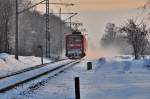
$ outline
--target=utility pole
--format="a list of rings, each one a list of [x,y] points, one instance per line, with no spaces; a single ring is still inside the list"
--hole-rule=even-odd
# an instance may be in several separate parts
[[[49,0],[46,0],[46,57],[48,57],[48,55],[50,59],[50,44],[49,45],[50,41],[50,37],[49,24]],[[48,54],[48,52],[49,52],[49,53]]]
[[[63,49],[62,44],[63,39],[62,41],[63,38],[62,27],[61,15],[62,11],[61,13],[61,8],[59,8],[59,12],[60,22],[60,43],[59,41],[60,45],[60,49],[58,49],[59,51],[58,55],[59,53],[60,56],[58,57],[61,57],[62,49]],[[62,39],[61,40],[61,38],[62,38]]]
[[[18,40],[19,42],[18,37],[18,23],[19,19],[18,21],[19,15],[20,14],[21,14],[26,11],[27,11],[36,6],[40,4],[46,4],[46,35],[45,33],[46,37],[46,58],[48,55],[48,47],[49,49],[49,57],[51,57],[50,52],[51,52],[50,49],[50,33],[49,18],[49,13],[50,15],[49,10],[49,4],[60,5],[71,6],[75,5],[71,3],[72,4],[66,3],[50,3],[49,0],[43,0],[25,9],[21,11],[18,10],[18,0],[16,0],[16,27],[15,42],[15,58],[18,60],[19,59],[18,54],[19,52],[18,47],[19,49],[18,44]],[[47,3],[44,3],[45,2]]]
[[[74,4],[70,3],[51,3],[48,1],[50,0],[46,0],[46,3],[42,3],[42,4],[46,4],[46,57],[52,58],[51,57],[50,53],[51,55],[51,49],[50,45],[51,47],[51,42],[50,37],[51,39],[50,31],[50,27],[49,22],[50,24],[49,20],[50,22],[49,17],[50,17],[49,13],[50,15],[49,10],[49,5],[51,4],[52,5],[59,5],[70,6],[74,6]],[[61,19],[61,8],[59,9],[60,23],[60,33],[62,34],[62,27],[61,24],[62,24]],[[62,41],[60,38],[60,47],[59,48],[61,49],[58,49],[58,54],[62,53],[60,52],[62,49]],[[62,35],[61,35],[60,34],[61,38],[62,38]]]
[[[46,1],[44,0],[32,6],[21,11],[19,11],[18,6],[18,0],[14,1],[16,2],[16,8],[15,6],[16,10],[16,14],[15,12],[16,16],[15,14],[16,21],[15,19],[16,23],[16,27],[15,40],[15,59],[19,60],[17,59],[19,59],[18,54],[19,54],[19,50],[18,43],[19,45],[18,33],[18,28],[19,30],[18,26],[19,27],[18,23],[19,19],[19,14],[21,14],[26,11],[27,11],[36,6],[43,3],[44,2]]]
[[[62,17],[62,14],[64,15],[70,15],[71,16],[78,13],[72,13],[71,11],[70,13],[66,13],[66,12],[64,12],[62,13],[62,9],[61,8],[59,8],[59,13],[50,13],[50,14],[57,14],[60,17],[60,21],[59,22],[60,22],[60,27],[59,28],[61,29],[59,31],[60,32],[60,35],[59,36],[61,38],[63,37],[62,24],[64,24],[64,21],[63,22],[61,17]],[[59,49],[58,48],[55,50],[55,52],[54,52],[54,49],[53,49],[53,53],[57,52],[56,53],[58,53],[59,55],[62,53],[62,50],[63,50],[63,40],[62,39],[60,39],[58,41],[59,42],[59,46],[57,45],[59,47]],[[57,25],[54,25],[50,27],[51,30],[53,28],[56,27]],[[55,39],[55,36],[54,36],[54,39]],[[65,20],[66,21],[67,19]],[[55,34],[54,34],[55,35]],[[55,41],[55,40],[54,41]],[[59,57],[60,57],[60,56]]]
[[[15,40],[15,59],[19,60],[17,59],[19,59],[18,56],[18,0],[16,0],[16,27]]]

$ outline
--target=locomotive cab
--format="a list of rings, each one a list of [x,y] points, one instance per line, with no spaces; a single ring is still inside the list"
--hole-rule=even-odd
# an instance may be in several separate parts
[[[70,59],[80,59],[84,57],[85,57],[86,53],[85,55],[85,46],[86,48],[85,43],[85,39],[84,34],[83,36],[81,32],[75,32],[77,31],[73,32],[73,33],[66,36],[66,57],[68,57]]]

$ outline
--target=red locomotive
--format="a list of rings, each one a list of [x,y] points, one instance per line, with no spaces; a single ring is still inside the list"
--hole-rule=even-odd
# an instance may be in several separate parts
[[[86,40],[84,35],[80,32],[76,32],[78,31],[71,33],[73,34],[66,35],[66,56],[70,59],[80,59],[84,57],[85,57],[86,53],[85,55],[86,47]]]

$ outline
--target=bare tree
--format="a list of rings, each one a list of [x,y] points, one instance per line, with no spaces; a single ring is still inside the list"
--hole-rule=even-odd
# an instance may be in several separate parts
[[[146,26],[147,25],[142,22],[139,24],[136,23],[133,19],[129,19],[126,24],[121,27],[120,30],[120,31],[125,33],[126,34],[128,43],[133,47],[133,51],[135,58],[136,59],[140,58],[141,55],[144,54],[145,48],[148,42],[147,37],[147,36],[149,32]]]
[[[13,13],[12,6],[12,0],[0,0],[0,14],[1,12],[0,17],[0,52],[8,52],[9,50],[9,36],[8,38],[9,32],[9,22],[11,18]]]
[[[105,32],[105,33],[101,40],[101,43],[103,47],[109,46],[111,44],[112,45],[115,41],[117,34],[117,28],[114,23],[109,23],[106,25]]]

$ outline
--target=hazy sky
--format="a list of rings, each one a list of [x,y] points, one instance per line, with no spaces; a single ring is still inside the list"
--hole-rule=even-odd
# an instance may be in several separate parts
[[[72,7],[62,7],[62,12],[75,12],[79,13],[75,18],[74,16],[74,20],[76,20],[80,21],[84,23],[84,27],[86,27],[88,36],[89,45],[94,49],[98,49],[99,47],[99,41],[101,37],[104,32],[104,30],[106,23],[111,22],[113,22],[117,24],[117,25],[121,24],[120,25],[129,18],[133,18],[138,16],[141,12],[141,11],[137,9],[139,7],[144,5],[147,0],[50,0],[50,2],[64,2],[73,3],[76,5]],[[51,4],[52,9],[58,12],[60,6],[52,6]],[[42,8],[40,7],[39,7],[40,9]]]
[[[116,24],[121,24],[128,18],[134,17],[138,15],[141,11],[137,10],[137,8],[145,4],[146,0],[51,0],[51,2],[55,1],[56,2],[64,2],[73,3],[76,5],[72,7],[64,7],[64,11],[74,11],[79,13],[77,17],[74,18],[74,20],[78,20],[84,23],[84,27],[85,26],[87,30],[88,36],[90,42],[89,42],[93,47],[98,48],[97,46],[101,37],[101,36],[104,32],[104,28],[106,24],[106,23],[111,22],[118,23]]]

